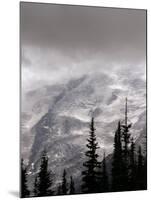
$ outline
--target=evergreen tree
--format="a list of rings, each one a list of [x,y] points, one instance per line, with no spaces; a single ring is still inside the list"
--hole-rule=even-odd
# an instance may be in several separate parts
[[[143,172],[144,170],[143,177],[143,181],[144,185],[143,189],[146,190],[147,188],[147,155],[145,155],[144,159],[144,163]],[[144,145],[145,149],[145,152],[147,152],[147,134],[145,134],[145,140],[146,138],[145,143],[145,147]],[[144,130],[145,132],[147,131],[145,130]]]
[[[35,196],[49,196],[53,194],[53,192],[51,188],[52,186],[52,173],[49,169],[48,171],[48,157],[46,153],[46,152],[45,150],[42,154],[41,159],[40,168],[38,173],[35,179],[35,180],[34,188]]]
[[[83,163],[83,165],[86,169],[82,172],[82,180],[83,182],[82,187],[82,191],[88,193],[93,193],[97,192],[97,185],[98,177],[97,168],[99,165],[98,159],[98,155],[96,151],[99,147],[98,148],[98,144],[96,140],[95,130],[94,123],[94,118],[92,118],[90,126],[89,138],[86,140],[88,141],[87,145],[86,145],[88,149],[85,154],[87,158],[87,161]]]
[[[72,176],[70,178],[70,189],[69,194],[75,194],[75,189],[74,182]]]
[[[27,168],[24,164],[24,162],[22,158],[21,160],[21,196],[22,198],[29,197],[30,192],[29,192],[27,184],[27,174],[28,176],[27,172]]]
[[[130,161],[129,157],[130,159],[129,153],[130,153],[129,149],[130,139],[131,134],[130,133],[131,124],[128,124],[128,119],[127,115],[128,111],[127,106],[127,99],[126,97],[125,112],[125,120],[124,124],[121,125],[122,135],[122,145],[123,143],[122,152],[122,172],[121,183],[121,187],[122,191],[124,190],[128,190],[130,189],[129,180],[129,173],[130,165]]]
[[[122,152],[121,135],[121,124],[119,120],[118,125],[117,130],[116,130],[114,138],[114,149],[113,153],[112,170],[112,191],[118,191],[122,190],[121,180],[122,174],[123,173],[122,170],[122,165],[123,167],[122,160]]]
[[[129,179],[130,177],[129,182],[130,190],[135,190],[136,186],[136,168],[135,153],[135,144],[133,138],[131,139],[130,154],[130,172]]]
[[[147,181],[146,174],[147,170],[146,167],[146,163],[143,163],[143,158],[142,153],[141,146],[139,146],[138,153],[138,157],[137,170],[136,188],[137,187],[136,189],[139,190],[143,190],[147,188]]]
[[[38,182],[38,176],[36,176],[34,182],[34,189],[33,190],[34,196],[38,196],[39,194],[38,188],[38,184],[39,180]]]
[[[66,170],[64,169],[62,180],[62,193],[63,195],[67,194],[68,190],[67,182],[66,177]]]
[[[144,160],[143,173],[143,178],[142,176],[143,184],[143,190],[146,190],[147,188],[147,159],[145,156]]]
[[[143,165],[143,158],[142,153],[141,146],[139,146],[138,153],[138,170],[140,173]]]
[[[122,129],[123,143],[123,151],[125,156],[128,156],[128,146],[130,142],[130,134],[129,129],[131,128],[131,124],[128,124],[128,119],[127,115],[128,111],[127,106],[127,99],[126,97],[125,112],[125,121],[123,125],[122,123]]]
[[[62,185],[59,183],[57,191],[57,195],[61,195],[62,193]]]
[[[102,180],[101,178],[102,184],[101,183],[102,186],[102,192],[107,192],[109,188],[108,178],[106,166],[106,159],[105,154],[104,152],[104,157],[102,163]]]

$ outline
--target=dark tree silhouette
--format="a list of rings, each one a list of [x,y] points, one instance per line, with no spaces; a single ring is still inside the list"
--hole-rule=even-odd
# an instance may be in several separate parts
[[[119,120],[118,125],[117,130],[116,130],[114,138],[114,149],[113,153],[112,170],[112,190],[114,191],[118,191],[122,189],[121,186],[121,182],[122,172],[123,174],[122,169],[122,153],[121,136],[121,124]]]
[[[35,193],[35,196],[48,196],[53,195],[53,192],[51,188],[52,186],[52,173],[49,169],[48,171],[48,157],[46,153],[46,151],[43,151],[41,158],[40,168],[38,173],[35,179],[34,189]]]
[[[75,194],[75,189],[74,182],[72,176],[70,178],[70,189],[69,194]]]
[[[147,157],[145,157],[144,160],[143,173],[143,178],[142,176],[143,184],[143,188],[141,189],[146,190],[147,188]]]
[[[136,169],[137,171],[136,167],[135,154],[135,144],[132,136],[131,140],[130,153],[130,163],[129,178],[129,184],[130,190],[135,190],[136,188]]]
[[[106,161],[105,152],[104,155],[102,163],[102,174],[101,183],[102,187],[100,188],[102,188],[102,192],[107,192],[109,189],[108,177],[107,172],[106,165]]]
[[[135,146],[132,138],[131,137],[130,129],[132,124],[130,123],[128,123],[128,114],[127,99],[126,97],[125,110],[125,119],[123,123],[118,122],[118,128],[115,134],[114,141],[114,148],[112,166],[112,191],[118,191],[131,190],[134,186],[136,169],[135,168],[135,163],[134,152]]]
[[[128,118],[127,114],[128,112],[127,103],[127,99],[126,97],[125,112],[125,121],[123,125],[122,123],[122,129],[123,143],[123,151],[125,156],[128,156],[128,150],[129,152],[128,147],[128,146],[130,142],[130,134],[129,129],[131,128],[131,124],[128,124]]]
[[[39,195],[38,184],[39,180],[38,182],[38,176],[36,176],[34,182],[34,189],[33,190],[34,196],[38,196]]]
[[[139,146],[138,152],[138,156],[137,171],[137,177],[136,186],[137,188],[135,189],[139,190],[143,190],[147,189],[147,179],[146,172],[147,174],[146,159],[144,163],[143,159],[144,160],[142,153],[141,146]]]
[[[83,182],[82,187],[82,191],[88,193],[93,193],[97,192],[97,188],[98,174],[96,168],[98,167],[99,163],[97,159],[98,159],[98,155],[96,151],[99,147],[98,148],[98,143],[96,142],[96,138],[94,124],[94,118],[92,118],[90,126],[89,138],[88,139],[87,138],[88,144],[86,145],[88,149],[85,154],[87,158],[87,161],[84,162],[83,165],[86,169],[82,172],[82,180]]]
[[[63,173],[62,180],[62,194],[65,194],[63,195],[67,194],[68,190],[68,188],[66,176],[66,171],[65,168]]]
[[[57,191],[57,195],[61,195],[62,193],[62,185],[59,183]]]
[[[28,166],[24,165],[24,162],[22,158],[21,160],[21,198],[28,197],[29,197],[30,193],[29,189],[28,191],[27,180],[27,175],[28,177],[27,171],[27,167]]]
[[[131,124],[128,124],[128,118],[127,114],[128,112],[127,103],[127,99],[126,97],[125,110],[125,120],[124,124],[121,125],[122,137],[122,167],[121,185],[121,189],[122,191],[125,190],[130,190],[129,179],[129,174],[130,162],[130,158],[129,154],[130,152],[129,147],[131,135],[130,132]]]

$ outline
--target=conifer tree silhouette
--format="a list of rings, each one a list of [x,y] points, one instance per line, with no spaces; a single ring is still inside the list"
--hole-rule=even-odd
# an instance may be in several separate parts
[[[136,188],[136,169],[137,171],[136,167],[135,152],[135,144],[132,136],[131,140],[130,153],[130,166],[129,175],[130,173],[129,178],[129,182],[130,190],[135,190]]]
[[[22,158],[21,161],[21,198],[29,197],[30,193],[29,189],[28,191],[27,176],[28,176],[27,171],[27,166],[24,165],[24,162]]]
[[[106,166],[106,160],[105,153],[104,151],[104,155],[102,163],[102,176],[101,180],[102,184],[101,183],[102,187],[102,192],[107,192],[109,189],[108,176]]]
[[[146,190],[147,188],[147,157],[144,157],[144,161],[143,172],[143,178],[142,176],[143,184],[143,188],[141,189]]]
[[[147,163],[143,162],[144,158],[143,158],[141,146],[139,146],[138,152],[138,156],[137,171],[137,178],[136,183],[137,187],[136,185],[137,188],[135,189],[139,190],[143,190],[147,188],[147,180],[145,176],[146,172],[146,168],[145,164]]]
[[[132,124],[128,124],[128,110],[127,103],[127,99],[126,97],[125,110],[125,120],[124,124],[121,125],[122,135],[122,145],[123,143],[122,152],[122,168],[121,185],[121,189],[122,191],[126,190],[130,190],[129,179],[129,166],[130,168],[129,154],[130,150],[129,152],[130,136],[131,138],[130,129]]]
[[[57,195],[61,195],[62,193],[62,185],[59,183],[57,190]]]
[[[70,178],[70,189],[69,194],[75,194],[75,189],[74,182],[72,176]]]
[[[38,176],[36,176],[34,182],[34,186],[33,190],[34,196],[38,196],[39,195],[38,184]]]
[[[87,158],[87,161],[84,162],[83,165],[86,169],[83,171],[82,172],[82,191],[86,193],[93,193],[97,192],[97,188],[98,174],[96,169],[99,165],[100,163],[98,161],[98,156],[97,152],[96,152],[99,147],[98,146],[98,142],[96,140],[95,130],[94,123],[94,118],[92,117],[90,125],[89,139],[88,137],[87,141],[88,141],[87,145],[86,145],[88,149],[85,154]]]
[[[116,130],[114,138],[114,149],[113,153],[112,170],[112,191],[120,191],[122,189],[121,186],[121,182],[122,172],[123,174],[122,169],[122,165],[123,167],[122,160],[122,152],[121,135],[121,124],[119,120],[118,125],[117,130]]]
[[[68,190],[68,188],[66,176],[66,171],[64,168],[62,179],[62,193],[63,195],[67,194]]]
[[[123,151],[125,156],[128,156],[128,146],[130,142],[130,134],[129,129],[131,128],[131,124],[128,124],[128,118],[127,114],[128,114],[127,102],[127,98],[126,97],[125,110],[125,121],[123,125],[122,123],[122,128],[123,142]]]
[[[46,151],[44,150],[42,154],[41,159],[40,168],[38,173],[35,179],[34,189],[35,193],[35,196],[48,196],[53,195],[53,192],[51,188],[52,186],[52,173],[49,169],[48,171],[48,157]]]

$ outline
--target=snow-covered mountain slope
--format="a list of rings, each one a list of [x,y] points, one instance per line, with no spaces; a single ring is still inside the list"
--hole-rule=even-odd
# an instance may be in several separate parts
[[[103,154],[106,150],[106,155],[112,152],[114,133],[117,127],[117,122],[124,119],[125,99],[126,95],[128,98],[128,116],[133,125],[132,128],[132,133],[135,139],[144,146],[142,140],[138,139],[143,132],[145,126],[146,126],[145,83],[141,80],[131,80],[128,84],[128,89],[125,88],[126,80],[121,83],[119,78],[116,85],[113,81],[112,77],[105,73],[103,74],[96,74],[89,76],[83,76],[80,78],[71,80],[63,85],[54,85],[48,86],[36,91],[30,91],[26,96],[27,106],[24,106],[22,120],[22,135],[23,139],[22,152],[22,156],[29,160],[29,164],[34,163],[34,171],[36,171],[41,153],[44,149],[46,149],[50,158],[49,160],[51,169],[56,173],[58,177],[61,177],[64,168],[68,169],[68,174],[72,173],[73,177],[79,177],[81,170],[83,161],[85,158],[84,152],[86,148],[86,142],[89,132],[89,123],[92,116],[94,116],[95,120],[96,133],[100,148],[98,151],[100,156],[101,161]],[[133,86],[137,84],[137,89]],[[58,182],[59,178],[55,181]]]

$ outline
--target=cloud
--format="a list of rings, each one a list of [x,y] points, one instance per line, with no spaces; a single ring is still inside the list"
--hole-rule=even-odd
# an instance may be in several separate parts
[[[93,50],[102,48],[106,49],[108,47],[113,48],[113,44],[116,44],[117,48],[124,44],[128,47],[127,42],[130,46],[137,45],[144,46],[145,34],[144,36],[145,30],[146,11],[142,10],[116,9],[105,8],[101,8],[73,6],[66,6],[46,4],[22,3],[21,6],[21,37],[23,44],[36,45],[43,47],[43,46],[64,48],[71,49],[79,48],[83,48],[88,47]]]
[[[47,83],[50,84],[67,80],[74,77],[82,76],[83,74],[98,73],[106,72],[117,78],[116,79],[127,76],[128,77],[134,74],[140,77],[144,76],[145,72],[146,40],[146,11],[142,10],[124,9],[115,9],[91,7],[54,5],[50,4],[28,3],[23,2],[21,5],[21,26],[22,72],[24,90],[34,88]]]

